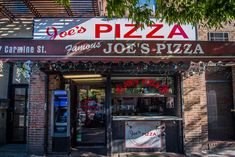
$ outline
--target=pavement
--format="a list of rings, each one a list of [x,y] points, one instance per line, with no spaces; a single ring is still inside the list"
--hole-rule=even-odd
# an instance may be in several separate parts
[[[235,157],[235,149],[231,150],[227,149],[222,149],[224,150],[206,150],[199,153],[193,153],[189,156],[192,157]]]
[[[140,152],[124,153],[114,154],[113,157],[235,157],[235,147],[229,147],[225,148],[217,148],[209,150],[205,150],[201,152],[196,152],[191,154],[187,156],[182,154],[171,153],[167,152],[154,152],[150,153],[144,152]],[[69,154],[51,154],[44,156],[40,156],[32,155],[28,156],[27,153],[26,149],[26,145],[22,145],[8,144],[10,145],[5,145],[0,147],[0,157],[104,157],[106,156],[104,152],[100,151],[101,152],[99,155],[94,152],[85,150],[83,151],[74,150]]]
[[[27,157],[27,153],[26,148],[27,148],[26,144],[6,144],[8,145],[4,145],[0,147],[0,157]]]

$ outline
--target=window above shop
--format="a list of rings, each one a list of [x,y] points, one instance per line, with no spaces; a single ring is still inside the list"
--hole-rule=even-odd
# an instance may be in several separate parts
[[[146,5],[147,5],[147,8],[152,9],[154,15],[156,8],[156,1],[154,0],[139,0],[138,3],[139,8],[140,7]]]
[[[208,35],[208,40],[211,41],[228,41],[229,40],[228,35],[228,33],[226,32],[209,32]]]

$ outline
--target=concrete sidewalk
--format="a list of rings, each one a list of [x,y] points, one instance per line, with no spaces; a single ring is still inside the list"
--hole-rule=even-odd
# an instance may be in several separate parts
[[[84,149],[83,151],[73,150],[70,155],[66,154],[62,154],[60,153],[45,155],[46,156],[27,155],[26,146],[27,145],[10,144],[9,145],[1,146],[0,149],[0,157],[106,157],[105,152],[106,151],[100,151],[103,149],[99,149],[99,154],[95,153],[95,151],[91,152]],[[231,146],[220,148],[217,147],[213,149],[200,152],[191,153],[188,157],[235,157],[235,146],[231,144]],[[113,157],[186,157],[186,155],[173,153],[159,152],[154,152],[150,153],[144,152],[133,152],[131,153],[126,153],[114,154]]]
[[[115,154],[111,157],[186,157],[185,155],[173,153],[149,153],[141,152],[137,152],[135,153],[125,153]],[[84,153],[80,152],[72,152],[70,156],[71,157],[106,157],[106,155],[98,155],[93,153],[85,152],[87,153],[83,152]],[[59,155],[53,154],[55,155],[48,155],[48,157],[68,157],[68,155]]]
[[[137,152],[133,153],[126,153],[116,154],[112,157],[186,157],[185,155],[181,154],[172,153],[168,153],[160,152],[162,153],[158,152],[154,153],[140,152]]]
[[[222,150],[214,150],[214,151],[212,150],[204,151],[200,153],[191,153],[193,154],[189,156],[192,157],[235,157],[235,149],[232,150],[226,149]]]

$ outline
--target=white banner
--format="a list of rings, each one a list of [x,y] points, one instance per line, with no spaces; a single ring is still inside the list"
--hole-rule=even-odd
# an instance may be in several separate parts
[[[108,20],[105,18],[69,18],[65,19],[53,18],[46,19],[34,19],[34,31],[33,38],[39,40],[196,40],[196,33],[195,28],[191,25],[180,25],[174,24],[170,25],[166,23],[154,20],[156,23],[151,26],[145,26],[144,29],[139,26],[138,27],[129,20],[125,18]]]
[[[164,133],[165,129],[165,125],[160,122],[152,121],[129,121],[125,123],[125,142],[126,148],[155,148],[164,149],[165,147],[165,135]]]

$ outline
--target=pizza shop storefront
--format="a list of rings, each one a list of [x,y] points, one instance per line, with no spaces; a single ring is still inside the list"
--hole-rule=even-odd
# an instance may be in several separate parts
[[[30,40],[23,40],[3,39],[1,43],[1,60],[5,63],[10,63],[20,67],[22,75],[29,76],[28,89],[24,86],[15,88],[18,92],[18,96],[26,95],[24,115],[18,128],[23,128],[24,133],[12,137],[23,136],[20,138],[27,143],[29,153],[37,154],[71,152],[74,148],[78,151],[84,149],[96,150],[100,153],[111,155],[132,152],[172,152],[183,153],[190,150],[202,149],[208,141],[208,131],[205,77],[205,67],[217,65],[223,66],[234,61],[234,42],[203,42],[181,41],[79,41],[72,40],[60,41]],[[12,105],[17,106],[16,100],[7,108],[8,113],[13,112],[14,116],[20,115],[11,110]]]

